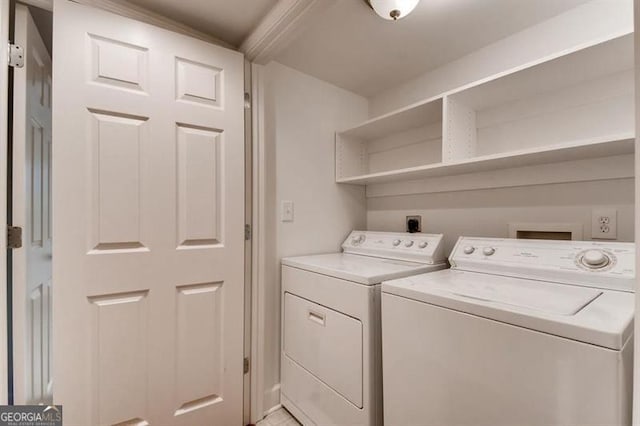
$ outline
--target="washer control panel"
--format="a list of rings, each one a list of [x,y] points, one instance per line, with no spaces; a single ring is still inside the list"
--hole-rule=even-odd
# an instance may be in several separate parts
[[[443,248],[443,234],[409,233],[378,232],[370,231],[352,231],[342,245],[343,251],[347,253],[422,263],[431,264],[442,263],[446,261]]]
[[[633,291],[633,284],[635,276],[635,243],[588,241],[562,241],[460,237],[450,257],[452,268],[471,271],[565,283],[628,291]]]

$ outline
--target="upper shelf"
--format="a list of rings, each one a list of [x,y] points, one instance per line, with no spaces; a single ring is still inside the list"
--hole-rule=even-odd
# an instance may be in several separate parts
[[[479,80],[418,103],[367,121],[357,126],[336,133],[336,183],[366,184],[413,180],[439,176],[456,175],[527,166],[630,154],[634,152],[635,123],[634,100],[634,35],[630,32],[544,58],[537,62]]]
[[[339,132],[340,136],[365,140],[380,139],[390,135],[411,129],[421,127],[426,124],[440,122],[442,119],[442,97],[436,97],[424,101],[418,104],[401,109],[367,121],[358,126]]]
[[[522,99],[527,99],[540,94],[550,92],[596,80],[604,76],[614,75],[634,68],[634,56],[629,53],[634,51],[634,39],[632,34],[623,36],[579,50],[516,72],[459,90],[454,91],[447,94],[475,110],[491,108],[495,106],[509,103]]]
[[[505,153],[481,156],[449,163],[440,163],[427,165],[340,179],[337,183],[366,184],[414,180],[431,177],[456,175],[535,165],[628,154],[632,154],[634,150],[635,139],[633,134],[623,134],[605,140],[601,139],[583,141],[516,151]]]

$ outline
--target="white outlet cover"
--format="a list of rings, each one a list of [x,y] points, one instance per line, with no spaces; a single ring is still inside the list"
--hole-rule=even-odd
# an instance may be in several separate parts
[[[617,209],[613,208],[598,208],[592,210],[592,239],[600,239],[613,240],[617,239]]]
[[[294,218],[294,205],[293,201],[282,201],[281,208],[281,221],[284,222],[293,222]]]

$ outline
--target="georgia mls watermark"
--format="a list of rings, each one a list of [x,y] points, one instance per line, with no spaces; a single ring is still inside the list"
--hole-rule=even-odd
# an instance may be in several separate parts
[[[0,406],[0,426],[62,426],[62,405],[27,405],[7,406]]]

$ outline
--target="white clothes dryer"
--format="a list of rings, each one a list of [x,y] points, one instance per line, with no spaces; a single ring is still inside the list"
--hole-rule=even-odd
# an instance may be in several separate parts
[[[281,402],[303,425],[382,425],[382,370],[380,332],[380,283],[384,280],[398,278],[442,269],[447,267],[442,245],[443,235],[353,231],[342,245],[343,252],[330,254],[286,258],[282,260],[282,315]]]

